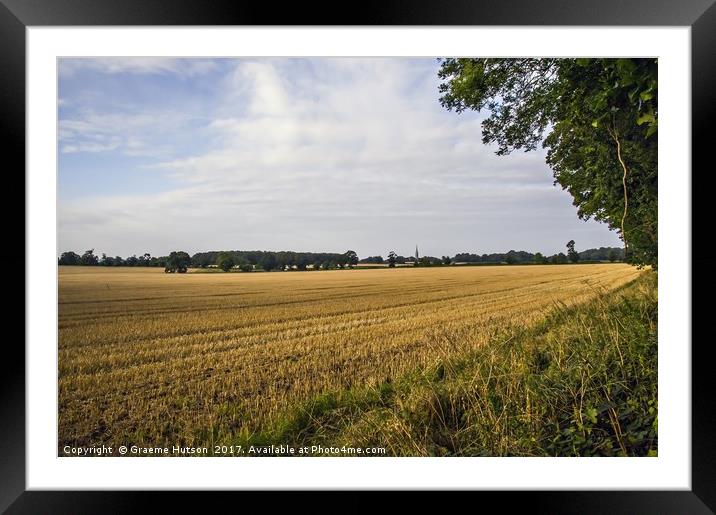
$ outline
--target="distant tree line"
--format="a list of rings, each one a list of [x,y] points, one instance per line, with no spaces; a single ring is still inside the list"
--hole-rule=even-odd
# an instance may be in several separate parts
[[[168,256],[158,257],[152,257],[148,252],[140,256],[133,255],[126,258],[119,256],[114,257],[103,254],[99,257],[94,254],[94,248],[86,251],[81,255],[71,251],[63,252],[57,262],[61,265],[110,266],[119,266],[164,267],[168,259]]]
[[[381,264],[385,263],[384,257],[380,256],[371,256],[369,257],[358,260],[360,264]]]
[[[421,267],[429,266],[438,266],[446,264],[451,264],[451,261],[449,257],[447,263],[444,262],[443,258],[439,258],[432,256],[421,256],[416,263],[415,259],[412,259],[414,266],[423,266]]]
[[[75,266],[120,266],[163,267],[173,271],[183,272],[188,268],[206,268],[215,266],[226,270],[238,268],[244,271],[259,269],[267,271],[291,269],[305,270],[310,267],[316,269],[331,269],[353,267],[359,263],[357,254],[351,250],[341,253],[323,253],[282,251],[278,252],[268,251],[214,251],[197,253],[192,256],[182,251],[176,251],[167,256],[154,257],[147,253],[140,256],[135,255],[125,258],[118,256],[113,257],[103,254],[99,258],[91,248],[80,255],[72,251],[63,252],[58,260],[58,265]]]
[[[93,248],[80,254],[71,251],[63,252],[58,260],[58,265],[73,266],[85,266],[164,267],[165,271],[183,273],[189,268],[204,268],[215,267],[226,271],[237,269],[247,272],[255,270],[271,271],[278,270],[323,270],[349,268],[359,264],[386,264],[390,267],[400,264],[409,264],[415,266],[440,266],[458,263],[509,264],[563,264],[567,263],[608,261],[612,262],[624,260],[624,249],[616,247],[603,247],[585,250],[580,252],[576,251],[574,239],[567,243],[567,253],[558,253],[551,256],[544,256],[541,252],[534,253],[510,250],[506,253],[479,254],[469,253],[458,253],[454,257],[446,256],[439,257],[423,256],[416,261],[414,257],[403,257],[391,251],[386,259],[381,256],[375,256],[359,259],[357,254],[351,250],[341,253],[324,253],[281,251],[214,251],[197,253],[192,256],[182,251],[175,251],[166,256],[156,257],[146,253],[139,256],[133,255],[126,258],[119,256],[95,255]]]
[[[550,256],[546,256],[539,252],[535,253],[511,250],[506,253],[479,254],[467,253],[459,253],[454,256],[453,263],[493,263],[524,264],[528,263],[547,264],[551,263],[556,264],[564,264],[569,262],[620,261],[624,260],[624,249],[617,247],[601,247],[578,252],[572,247],[571,252],[568,245],[567,254],[561,252]]]
[[[244,271],[249,271],[253,269],[260,269],[266,271],[291,269],[306,270],[310,267],[314,269],[331,269],[351,267],[357,265],[359,261],[356,253],[351,250],[341,253],[324,253],[281,251],[276,252],[270,251],[213,251],[194,254],[191,259],[192,267],[205,268],[215,265],[226,270],[236,267]]]
[[[390,255],[386,260],[381,256],[373,256],[365,258],[359,260],[359,264],[390,264]],[[401,264],[412,263],[416,260],[412,257],[407,257],[400,255],[398,255],[393,252],[393,264]]]

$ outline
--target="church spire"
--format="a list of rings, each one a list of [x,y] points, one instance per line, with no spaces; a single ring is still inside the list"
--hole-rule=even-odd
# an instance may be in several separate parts
[[[415,258],[417,262],[419,260],[419,256],[418,247],[416,243]]]

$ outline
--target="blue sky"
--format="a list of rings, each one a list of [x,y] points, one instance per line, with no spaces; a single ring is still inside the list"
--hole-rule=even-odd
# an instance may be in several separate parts
[[[59,59],[59,162],[58,183],[59,251],[95,249],[95,253],[164,255],[173,250],[197,251],[228,249],[250,249],[342,252],[350,248],[363,257],[394,251],[411,256],[417,243],[424,255],[523,250],[553,254],[574,238],[578,249],[621,245],[617,235],[601,223],[579,220],[568,193],[555,186],[542,151],[496,156],[492,147],[481,144],[480,114],[446,112],[439,103],[436,59],[342,58],[179,59],[159,58]]]

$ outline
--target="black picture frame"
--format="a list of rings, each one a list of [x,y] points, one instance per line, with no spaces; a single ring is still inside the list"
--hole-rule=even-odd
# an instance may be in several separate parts
[[[679,2],[664,0],[549,0],[453,1],[440,4],[423,0],[383,1],[363,1],[351,8],[323,2],[273,4],[215,0],[210,3],[182,0],[121,0],[0,0],[0,128],[5,190],[14,192],[5,200],[5,231],[17,231],[17,240],[25,241],[25,225],[18,224],[18,207],[7,201],[10,196],[24,200],[25,182],[20,170],[25,170],[25,81],[26,49],[25,30],[27,26],[150,25],[447,25],[525,25],[687,26],[691,27],[692,117],[692,170],[699,169],[699,188],[693,188],[693,170],[691,174],[693,206],[708,206],[708,171],[714,169],[708,127],[715,118],[714,95],[716,88],[716,5],[713,0],[687,0]],[[698,339],[694,331],[691,342],[670,342],[676,345],[692,346],[692,489],[688,491],[581,491],[477,492],[478,502],[489,500],[525,503],[532,511],[554,513],[713,513],[716,509],[716,444],[714,440],[716,421],[714,368],[708,356],[711,339]],[[0,510],[9,513],[77,513],[134,512],[136,507],[162,506],[166,512],[171,503],[186,503],[186,494],[177,492],[127,492],[25,491],[25,353],[18,337],[6,337],[3,352],[5,365],[0,375]],[[708,287],[708,281],[700,281],[692,291],[692,326],[711,303],[697,303],[695,293]],[[692,234],[711,234],[710,217],[692,215]],[[6,321],[20,320],[26,304],[15,299],[6,305]],[[691,248],[683,254],[691,259],[693,270],[705,269],[712,261],[707,255],[693,257]],[[207,492],[213,506],[234,500],[233,493]],[[6,266],[17,267],[17,258]],[[25,277],[33,272],[25,267]],[[411,498],[420,502],[421,494]],[[356,498],[364,494],[351,492]]]

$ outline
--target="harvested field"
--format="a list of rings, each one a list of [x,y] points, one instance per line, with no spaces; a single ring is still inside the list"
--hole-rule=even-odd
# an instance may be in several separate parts
[[[158,268],[59,267],[59,445],[127,444],[146,445],[207,445],[228,439],[236,433],[257,431],[274,416],[313,395],[327,391],[384,382],[435,360],[445,349],[436,348],[433,335],[469,331],[471,344],[479,345],[507,325],[530,325],[542,319],[555,305],[580,303],[594,297],[600,291],[614,289],[637,277],[640,272],[626,264],[411,268],[309,272],[165,274]]]

